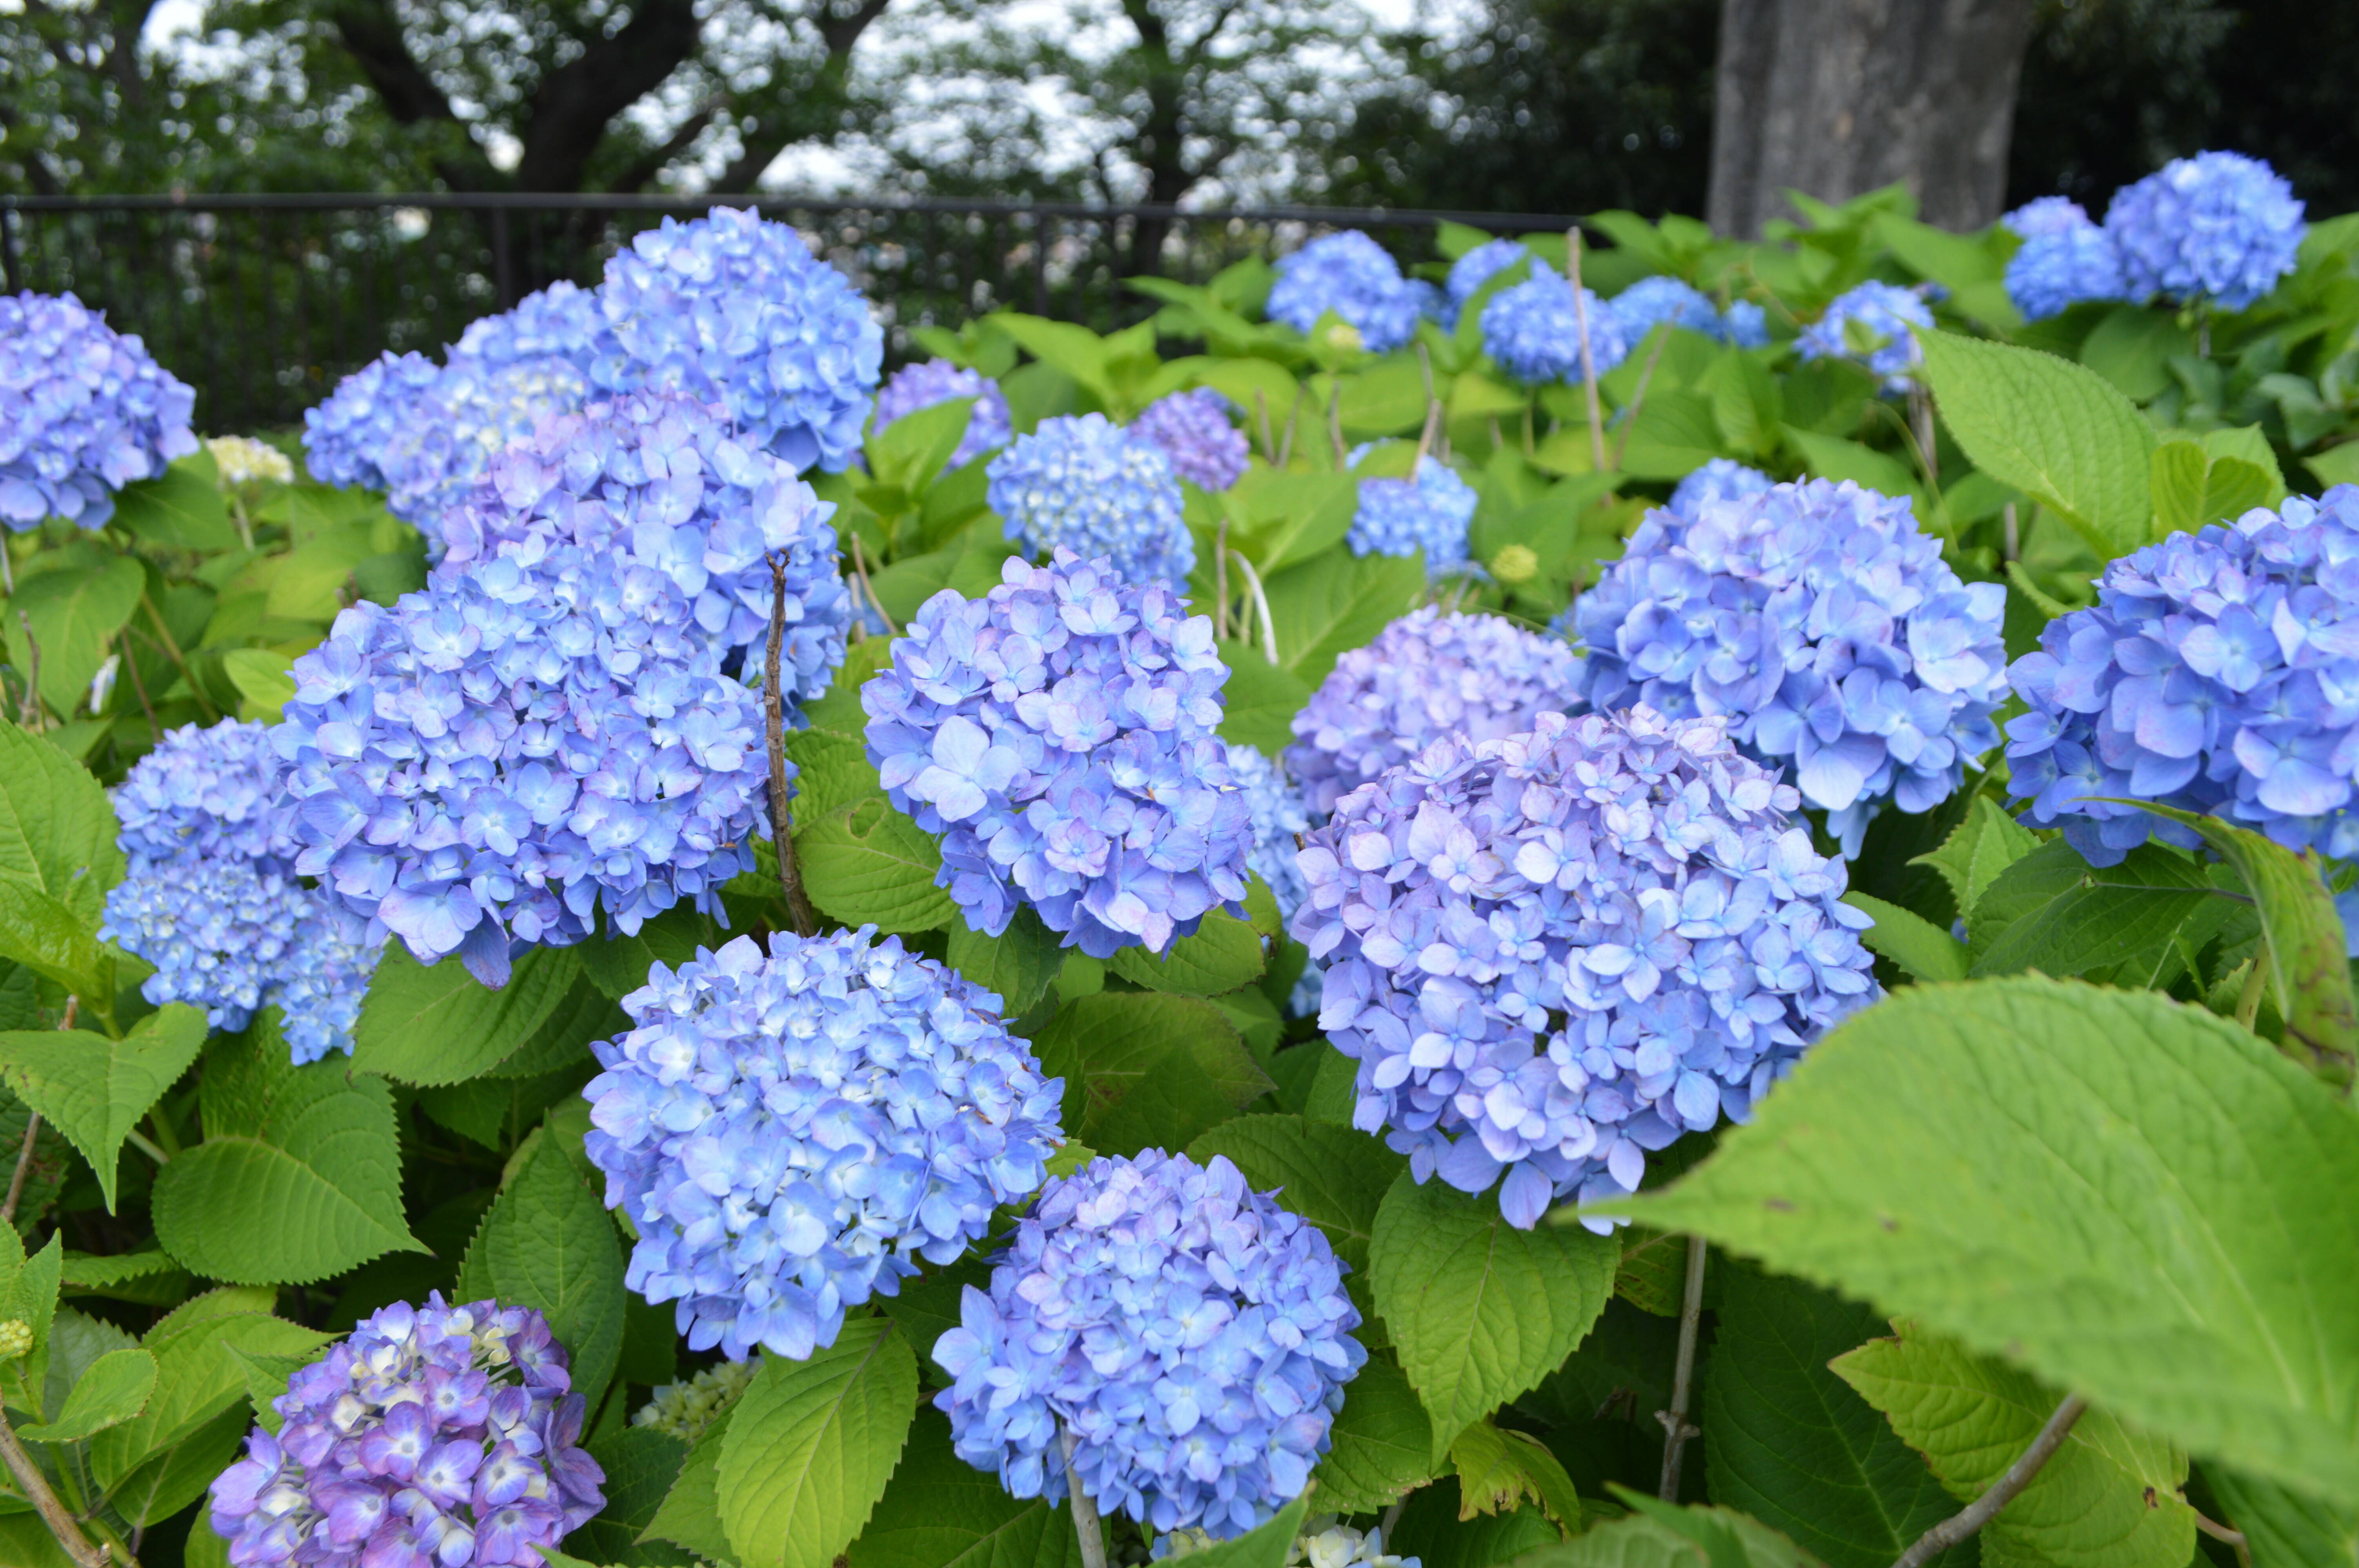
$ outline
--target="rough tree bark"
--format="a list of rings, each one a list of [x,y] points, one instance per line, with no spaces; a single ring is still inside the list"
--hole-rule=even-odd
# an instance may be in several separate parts
[[[1835,202],[1901,179],[1917,194],[1925,222],[1953,229],[1979,228],[2000,215],[2015,97],[2032,18],[2032,0],[1723,0],[1708,215],[1715,231],[1756,237],[1765,221],[1788,214],[1786,189]]]

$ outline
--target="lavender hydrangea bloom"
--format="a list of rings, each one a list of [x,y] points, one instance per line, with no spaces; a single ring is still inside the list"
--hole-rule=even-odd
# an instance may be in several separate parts
[[[2010,300],[2027,321],[2046,319],[2082,301],[2119,299],[2125,297],[2120,261],[2112,235],[2091,222],[2079,204],[2062,197],[2048,197],[2028,204],[2001,221],[2025,239],[2006,267],[2006,286]]]
[[[2027,241],[2096,225],[2080,203],[2060,194],[2033,200],[2002,217],[1999,223]]]
[[[1407,345],[1430,305],[1430,289],[1419,289],[1402,276],[1395,259],[1366,233],[1353,229],[1318,239],[1277,262],[1277,276],[1266,305],[1266,317],[1308,335],[1322,316],[1331,310],[1358,332],[1363,349],[1383,354]]]
[[[1477,741],[1527,730],[1539,713],[1570,709],[1580,700],[1580,660],[1562,641],[1535,635],[1497,616],[1451,613],[1429,605],[1392,623],[1369,646],[1344,654],[1290,726],[1297,739],[1283,757],[1314,816],[1324,817],[1345,793],[1412,758],[1444,735],[1461,734]]]
[[[638,1228],[625,1282],[651,1303],[676,1300],[676,1324],[693,1349],[718,1347],[734,1361],[759,1348],[799,1360],[836,1341],[847,1307],[894,1293],[922,1260],[947,1265],[984,1235],[994,1210],[1038,1191],[1056,1144],[1062,1079],[1044,1079],[1028,1045],[1007,1033],[997,998],[890,937],[877,945],[874,925],[813,937],[774,933],[767,952],[744,935],[673,970],[659,961],[623,1005],[636,1027],[593,1048],[604,1070],[582,1091],[592,1105],[587,1157],[606,1174],[606,1200]]]
[[[961,1325],[940,1336],[932,1356],[955,1381],[934,1399],[950,1418],[955,1452],[973,1467],[995,1473],[1012,1497],[1063,1499],[1068,1485],[1060,1433],[1071,1433],[1073,1475],[1103,1512],[1120,1511],[1159,1533],[1197,1527],[1222,1540],[1245,1533],[1304,1490],[1365,1352],[1351,1334],[1362,1321],[1341,1281],[1344,1269],[1318,1228],[1249,1188],[1234,1164],[1217,1155],[1206,1165],[1151,1149],[1132,1159],[1099,1158],[1074,1176],[1051,1181],[993,1271],[989,1291],[964,1289]]]
[[[1856,286],[1830,303],[1819,320],[1805,330],[1795,342],[1801,360],[1839,359],[1859,364],[1881,378],[1886,393],[1906,392],[1923,356],[1913,330],[1932,330],[1934,320],[1923,298],[1909,289],[1873,280]]]
[[[399,1303],[376,1311],[318,1362],[297,1369],[272,1406],[284,1421],[277,1436],[257,1425],[247,1438],[246,1455],[211,1483],[210,1521],[237,1568],[533,1568],[604,1506],[603,1468],[580,1446],[585,1397],[571,1389],[567,1355],[539,1312],[484,1301],[453,1308],[435,1292],[423,1308]]]
[[[1630,284],[1608,303],[1626,341],[1639,343],[1654,327],[1667,321],[1676,328],[1715,339],[1722,335],[1722,319],[1709,297],[1683,280],[1657,274]]]
[[[387,508],[419,530],[431,559],[443,553],[445,515],[464,499],[500,453],[528,439],[546,417],[578,412],[590,400],[591,387],[585,373],[567,358],[548,356],[502,362],[469,358],[454,359],[415,404],[386,443],[378,460],[388,493]]]
[[[966,429],[945,468],[958,469],[985,453],[1005,447],[1013,437],[1012,414],[996,380],[938,358],[906,365],[886,381],[877,396],[873,428],[878,434],[898,420],[919,410],[957,398],[974,398]]]
[[[2351,812],[2354,751],[2359,751],[2359,700],[2350,697],[2359,624],[2359,487],[2341,485],[2316,501],[2298,498],[2146,547],[2106,567],[2096,604],[2048,623],[2039,650],[2017,660],[2009,676],[2031,710],[2008,722],[2009,787],[2034,825],[2057,827],[2092,864],[2113,865],[2150,835],[2190,849],[2198,840],[2187,828],[2099,797],[2145,800],[2226,819],[2335,860],[2359,856],[2359,814]]]
[[[2267,163],[2234,153],[2215,151],[2174,160],[2160,170],[2115,192],[2103,224],[2119,257],[2125,294],[2134,300],[2160,296],[2182,305],[2204,300],[2224,310],[2241,310],[2258,301],[2296,268],[2305,206]]]
[[[1269,886],[1283,917],[1290,918],[1306,888],[1296,859],[1299,835],[1307,831],[1310,822],[1299,791],[1280,766],[1252,746],[1232,742],[1225,747],[1233,780],[1247,800],[1253,838],[1247,866]]]
[[[1719,719],[1671,720],[1641,705],[1622,714],[1539,715],[1530,733],[1476,743],[1455,734],[1344,797],[1300,855],[1310,892],[1291,928],[1325,970],[1319,1027],[1357,1066],[1353,1124],[1410,1157],[1412,1175],[1478,1194],[1499,1183],[1502,1217],[1528,1229],[1559,1197],[1597,1198],[1636,1190],[1648,1152],[1728,1118],[1739,1121],[1814,1039],[1875,994],[1868,957],[1854,934],[1871,921],[1843,904],[1844,866],[1817,855],[1806,828],[1788,822],[1798,795],[1734,750]]]
[[[342,380],[325,402],[304,412],[306,465],[312,478],[333,486],[354,486],[383,492],[391,488],[380,461],[441,373],[440,368],[421,354],[388,352]]]
[[[1462,255],[1451,265],[1445,287],[1445,321],[1454,329],[1459,315],[1488,281],[1521,265],[1527,268],[1537,258],[1520,241],[1506,238],[1490,240]]]
[[[868,754],[893,805],[943,838],[939,879],[975,931],[1000,935],[1020,903],[1031,904],[1049,928],[1095,958],[1135,945],[1160,955],[1217,907],[1241,914],[1251,833],[1247,804],[1233,784],[1218,727],[1227,671],[1215,653],[1208,617],[1181,618],[1182,603],[1164,586],[1124,581],[1104,559],[1086,563],[1061,548],[1049,568],[1007,561],[1001,584],[973,601],[947,589],[926,601],[892,651],[892,662],[863,687]]]
[[[1527,385],[1582,379],[1582,310],[1570,282],[1551,271],[1538,268],[1532,277],[1492,296],[1479,318],[1484,350],[1508,376]],[[1592,291],[1582,289],[1592,369],[1601,376],[1621,362],[1630,349],[1619,317]]]
[[[1219,492],[1233,487],[1248,467],[1250,449],[1245,434],[1231,421],[1229,399],[1208,387],[1172,394],[1148,406],[1130,427],[1135,436],[1153,443],[1166,454],[1179,476],[1209,492]]]
[[[15,532],[29,531],[54,515],[92,531],[104,526],[114,514],[113,493],[131,482],[162,474],[171,460],[195,452],[199,444],[190,427],[194,391],[158,365],[136,336],[117,333],[71,293],[56,297],[28,293],[0,297],[0,522]]]
[[[1345,541],[1354,555],[1422,556],[1430,578],[1437,578],[1469,566],[1469,529],[1480,500],[1473,489],[1445,462],[1426,456],[1417,460],[1415,478],[1367,478],[1360,482],[1357,507]]]
[[[1046,419],[1032,433],[1022,436],[987,465],[989,506],[1004,520],[1005,534],[1037,559],[1064,549],[1087,558],[1105,557],[1124,581],[1183,585],[1194,565],[1194,543],[1183,519],[1183,496],[1171,461],[1161,447],[1094,414]]]
[[[1667,504],[1669,510],[1683,516],[1695,516],[1697,508],[1710,502],[1738,500],[1767,492],[1778,482],[1767,473],[1726,458],[1712,458],[1680,481]]]
[[[593,372],[602,388],[676,391],[726,406],[739,436],[803,470],[842,470],[860,446],[882,365],[882,330],[843,274],[816,257],[791,227],[759,218],[758,211],[715,207],[707,217],[684,223],[667,218],[658,230],[642,232],[608,263],[599,296],[615,349]]]
[[[1748,300],[1733,301],[1722,314],[1718,334],[1723,341],[1740,349],[1755,349],[1767,346],[1770,341],[1765,308],[1757,303]]]
[[[1733,501],[1707,503],[1687,516],[1665,509],[1648,513],[1620,559],[1576,606],[1575,622],[1587,651],[1583,694],[1602,712],[1642,703],[1672,718],[1719,717],[1749,755],[1774,767],[1790,762],[1802,800],[1829,813],[1828,826],[1854,854],[1868,821],[1889,801],[1909,813],[1930,810],[1959,787],[1965,764],[1998,743],[1990,717],[2006,695],[2003,584],[1964,584],[1941,558],[1940,542],[1919,530],[1908,500],[1888,498],[1852,483],[1812,479]]]

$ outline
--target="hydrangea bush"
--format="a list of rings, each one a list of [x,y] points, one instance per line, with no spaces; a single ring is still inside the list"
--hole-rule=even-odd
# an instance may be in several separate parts
[[[198,449],[190,425],[194,392],[154,362],[138,337],[117,333],[71,294],[54,297],[28,293],[0,297],[0,524],[21,534],[55,516],[89,530],[103,527],[114,514],[113,494],[128,483],[161,474],[170,460]]]

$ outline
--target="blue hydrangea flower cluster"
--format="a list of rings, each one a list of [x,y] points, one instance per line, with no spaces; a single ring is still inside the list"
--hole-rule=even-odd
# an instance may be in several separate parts
[[[1395,259],[1366,233],[1354,230],[1321,237],[1277,262],[1277,276],[1266,304],[1266,317],[1307,335],[1330,310],[1358,332],[1363,349],[1375,353],[1387,353],[1408,343],[1421,317],[1439,308],[1432,289],[1404,277]]]
[[[1681,514],[1650,512],[1619,560],[1575,607],[1575,623],[1587,651],[1583,694],[1602,712],[1642,703],[1673,718],[1718,717],[1750,755],[1775,767],[1789,761],[1802,800],[1829,813],[1828,827],[1854,853],[1868,821],[1889,800],[1908,813],[1929,810],[1959,787],[1965,764],[1998,743],[1990,716],[2007,693],[2003,641],[2004,585],[1963,583],[1941,558],[1940,542],[1919,530],[1908,500],[1888,498],[1853,483],[1814,480]]]
[[[2026,241],[2096,225],[2080,203],[2060,194],[2035,199],[2002,217],[2000,224]]]
[[[801,697],[821,688],[841,654],[846,603],[824,514],[783,462],[737,444],[710,410],[685,399],[649,395],[549,422],[533,444],[501,455],[475,502],[451,515],[451,556],[427,588],[389,609],[364,602],[340,615],[326,644],[295,663],[296,697],[271,734],[299,806],[299,871],[318,877],[343,906],[397,934],[427,963],[455,951],[487,985],[505,983],[511,940],[564,945],[587,935],[597,905],[625,933],[682,899],[715,910],[719,887],[751,864],[750,837],[766,829],[763,705],[725,670],[738,644],[767,619],[766,550],[788,557],[794,638],[785,652]]]
[[[1147,406],[1130,427],[1134,435],[1154,444],[1166,454],[1179,476],[1211,492],[1223,492],[1234,485],[1248,467],[1250,449],[1246,435],[1231,420],[1229,399],[1211,388],[1200,388],[1169,395]]]
[[[1540,715],[1530,733],[1477,743],[1454,734],[1343,798],[1301,854],[1310,893],[1291,929],[1325,969],[1319,1026],[1356,1062],[1354,1123],[1410,1157],[1413,1176],[1479,1194],[1499,1183],[1502,1217],[1527,1229],[1560,1197],[1599,1198],[1636,1190],[1649,1152],[1726,1118],[1738,1121],[1819,1035],[1875,995],[1869,957],[1854,934],[1871,920],[1841,903],[1845,868],[1815,853],[1807,829],[1788,820],[1799,796],[1734,749],[1718,719],[1671,720],[1642,706],[1619,714]]]
[[[1484,350],[1509,377],[1529,385],[1582,379],[1582,312],[1570,281],[1551,271],[1538,268],[1532,277],[1493,295],[1479,318]],[[1592,291],[1583,288],[1593,371],[1601,376],[1625,359],[1630,348],[1620,318]]]
[[[1160,446],[1093,414],[1048,418],[988,463],[988,503],[1004,521],[1005,535],[1038,560],[1065,549],[1087,558],[1106,557],[1125,582],[1183,585],[1194,566],[1194,543],[1183,518],[1183,495],[1171,460]]]
[[[1103,559],[1086,563],[1061,548],[1048,568],[1007,561],[1001,584],[973,601],[947,589],[928,600],[892,650],[892,662],[862,687],[868,753],[894,806],[942,839],[940,880],[973,929],[996,936],[1023,903],[1087,955],[1103,958],[1129,945],[1161,954],[1216,907],[1241,914],[1252,828],[1245,799],[1234,784],[1218,730],[1226,670],[1215,653],[1208,617],[1181,618],[1182,602],[1162,585],[1124,581]]]
[[[1418,460],[1414,478],[1367,478],[1359,482],[1357,507],[1345,541],[1354,555],[1422,556],[1430,579],[1464,569],[1469,564],[1469,530],[1480,500],[1474,490],[1444,461],[1426,456]]]
[[[53,515],[91,530],[103,527],[114,514],[113,493],[130,482],[160,475],[171,460],[195,452],[198,443],[190,425],[195,393],[156,363],[137,336],[116,333],[72,294],[55,297],[28,293],[0,297],[0,522],[15,532],[30,531]]]
[[[358,487],[382,492],[391,489],[380,461],[441,373],[440,367],[421,354],[385,352],[369,364],[343,378],[326,401],[304,412],[306,465],[312,479],[339,487]]]
[[[2112,236],[2090,220],[2079,204],[2064,197],[2039,198],[2000,221],[2025,241],[2008,263],[2004,280],[2010,300],[2027,320],[2046,320],[2077,302],[2118,299],[2125,297],[2120,262]]]
[[[2305,208],[2287,182],[2265,162],[2238,154],[2214,151],[2172,161],[2162,169],[2115,192],[2104,222],[2118,256],[2125,297],[2141,300],[2158,295],[2176,303],[2207,302],[2223,310],[2243,310],[2273,290],[2297,265]]]
[[[760,219],[758,211],[716,207],[705,217],[683,223],[669,218],[610,260],[598,295],[614,348],[594,372],[602,388],[675,391],[725,406],[738,434],[802,470],[842,470],[861,444],[881,369],[883,336],[865,302],[842,273],[817,257],[790,226]]]
[[[1222,1540],[1245,1533],[1304,1490],[1365,1352],[1351,1334],[1362,1321],[1343,1284],[1343,1269],[1319,1228],[1250,1189],[1235,1166],[1220,1155],[1204,1164],[1151,1149],[1133,1159],[1100,1158],[1073,1176],[1052,1181],[993,1270],[989,1291],[964,1289],[961,1325],[938,1339],[932,1357],[955,1380],[934,1399],[950,1418],[955,1452],[975,1468],[995,1472],[1012,1497],[1062,1499],[1068,1492],[1062,1433],[1071,1434],[1071,1474],[1103,1512],[1123,1512],[1158,1533],[1196,1528]]]
[[[456,356],[408,411],[377,460],[388,492],[387,509],[417,527],[427,543],[429,558],[439,558],[443,551],[445,515],[466,497],[499,453],[529,438],[545,417],[578,412],[592,395],[588,378],[573,361],[555,355],[505,362]]]
[[[241,1031],[266,1004],[281,1009],[281,1033],[297,1065],[354,1048],[352,1032],[382,946],[292,871],[298,848],[276,757],[262,724],[226,722],[168,731],[113,793],[127,876],[108,893],[100,935],[156,967],[141,991],[156,1006],[178,1000],[203,1008],[213,1029]]]
[[[1561,640],[1533,634],[1497,616],[1443,612],[1429,605],[1392,623],[1369,646],[1344,654],[1290,726],[1297,739],[1283,756],[1314,817],[1324,817],[1349,791],[1414,757],[1444,735],[1458,734],[1478,741],[1528,730],[1539,713],[1568,710],[1580,701],[1581,661]]]
[[[1670,511],[1684,516],[1694,516],[1701,506],[1712,502],[1737,500],[1768,492],[1778,482],[1767,473],[1726,458],[1713,458],[1681,479],[1667,503]]]
[[[2034,825],[2057,827],[2092,864],[2113,865],[2150,835],[2190,849],[2198,841],[2187,828],[2101,797],[2146,800],[2239,823],[2287,846],[2341,860],[2359,854],[2359,815],[2350,811],[2359,730],[2359,487],[2341,485],[2316,501],[2298,498],[2146,547],[2106,567],[2096,604],[2048,623],[2038,650],[2015,662],[2010,677],[2030,710],[2008,722],[2009,787]]]
[[[597,295],[562,279],[524,298],[510,309],[477,319],[467,327],[448,355],[452,365],[469,360],[485,366],[499,366],[553,358],[566,361],[587,375],[592,365],[615,352]]]
[[[1462,255],[1452,264],[1445,286],[1445,323],[1454,329],[1461,313],[1481,289],[1495,277],[1519,265],[1528,266],[1537,258],[1520,241],[1507,238],[1492,239]]]
[[[1627,341],[1637,343],[1656,326],[1667,321],[1676,328],[1715,339],[1722,335],[1721,313],[1707,296],[1681,279],[1661,275],[1647,276],[1626,287],[1607,304]]]
[[[1931,330],[1934,324],[1930,308],[1917,292],[1872,279],[1853,287],[1829,304],[1821,317],[1800,334],[1795,344],[1801,360],[1835,359],[1858,363],[1880,378],[1886,393],[1905,393],[1913,383],[1915,370],[1923,361],[1914,330]]]
[[[1269,886],[1283,917],[1290,918],[1303,896],[1305,884],[1296,859],[1299,837],[1311,824],[1299,791],[1279,765],[1252,746],[1232,742],[1225,749],[1234,784],[1245,796],[1250,816],[1252,841],[1247,866]]]
[[[1004,393],[995,379],[939,358],[905,365],[886,382],[876,398],[873,428],[879,433],[901,418],[922,408],[959,398],[974,398],[966,430],[945,466],[956,470],[985,453],[1006,447],[1013,436],[1012,415]]]
[[[1766,311],[1760,304],[1750,300],[1734,300],[1722,312],[1719,335],[1724,342],[1740,349],[1755,349],[1767,346],[1770,341]]]
[[[593,1048],[604,1070],[582,1091],[592,1105],[587,1157],[606,1174],[606,1200],[637,1227],[625,1283],[652,1303],[675,1300],[677,1325],[693,1349],[718,1347],[734,1361],[759,1348],[799,1360],[836,1341],[846,1311],[918,1274],[917,1259],[947,1265],[984,1235],[994,1209],[1038,1192],[1057,1143],[1062,1079],[1044,1079],[1028,1045],[1006,1033],[998,998],[868,926],[816,937],[774,933],[767,952],[743,935],[674,969],[659,962],[623,1004],[636,1027]]]
[[[436,1292],[422,1308],[400,1303],[378,1310],[314,1364],[298,1368],[272,1406],[284,1421],[277,1435],[257,1425],[247,1437],[246,1455],[211,1483],[210,1520],[238,1568],[538,1568],[548,1552],[603,1508],[604,1472],[580,1445],[585,1397],[571,1389],[568,1357],[540,1312],[486,1301],[453,1307]]]

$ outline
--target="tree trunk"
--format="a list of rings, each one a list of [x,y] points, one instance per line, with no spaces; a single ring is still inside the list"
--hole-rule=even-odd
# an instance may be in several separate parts
[[[1764,222],[1788,214],[1785,189],[1838,202],[1899,179],[1918,197],[1923,221],[1956,231],[1982,227],[2001,213],[2015,97],[2031,22],[2032,0],[1723,0],[1709,210],[1713,229],[1734,237],[1757,237]]]

